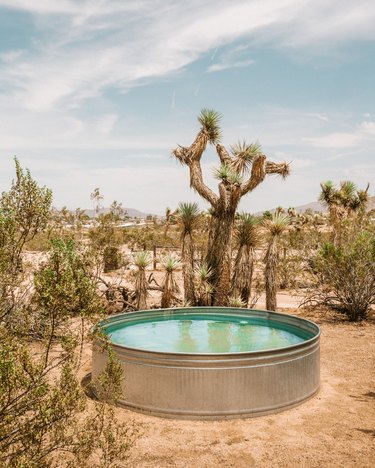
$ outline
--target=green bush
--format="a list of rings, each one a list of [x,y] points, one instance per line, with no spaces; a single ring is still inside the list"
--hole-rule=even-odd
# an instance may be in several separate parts
[[[370,306],[375,303],[375,239],[373,226],[368,225],[359,229],[355,222],[344,227],[341,245],[337,246],[327,243],[323,245],[314,261],[314,271],[316,292],[310,294],[305,302],[324,304],[346,315],[351,322],[366,319]]]

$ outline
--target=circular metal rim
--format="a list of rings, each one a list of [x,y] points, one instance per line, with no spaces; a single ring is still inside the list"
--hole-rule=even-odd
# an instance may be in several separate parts
[[[126,317],[130,318],[145,314],[156,315],[168,312],[173,315],[179,313],[189,313],[189,311],[204,311],[208,313],[215,311],[224,311],[228,315],[239,316],[235,313],[231,313],[228,311],[236,311],[248,316],[253,312],[257,312],[264,316],[264,315],[276,317],[286,317],[299,322],[305,323],[316,330],[316,335],[309,339],[293,345],[263,350],[220,353],[199,353],[156,351],[147,349],[130,347],[118,344],[110,340],[110,344],[115,348],[126,351],[164,356],[180,358],[185,356],[189,358],[199,356],[203,357],[218,358],[232,356],[244,357],[247,356],[263,356],[274,355],[278,352],[284,352],[289,350],[296,351],[300,348],[305,348],[309,345],[319,341],[321,333],[320,327],[315,323],[307,319],[291,314],[286,314],[278,312],[259,309],[252,309],[209,306],[200,307],[179,308],[153,309],[122,313],[113,315],[93,326],[94,331],[116,322],[121,322],[121,318]],[[104,341],[101,337],[99,341]],[[278,322],[283,324],[283,321]]]

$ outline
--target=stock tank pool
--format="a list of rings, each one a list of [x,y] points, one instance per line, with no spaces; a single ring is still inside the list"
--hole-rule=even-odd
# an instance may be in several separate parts
[[[119,404],[128,408],[159,416],[192,419],[215,419],[258,416],[275,412],[292,407],[308,399],[318,391],[320,378],[319,353],[320,330],[317,325],[307,320],[291,315],[259,310],[213,307],[149,310],[112,316],[98,325],[109,338],[113,349],[122,363],[125,377]],[[101,339],[97,338],[93,346],[92,376],[95,380],[105,367],[108,355],[101,345]]]

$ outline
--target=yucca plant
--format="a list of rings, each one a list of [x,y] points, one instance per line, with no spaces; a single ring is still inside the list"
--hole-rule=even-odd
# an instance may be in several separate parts
[[[197,203],[185,203],[181,202],[178,206],[178,212],[177,217],[181,231],[182,253],[183,280],[184,282],[184,300],[194,305],[196,301],[195,287],[194,282],[194,249],[192,233],[195,226],[198,220],[200,213]]]
[[[197,289],[198,293],[196,299],[197,305],[204,306],[209,306],[211,303],[211,296],[213,289],[210,283],[210,279],[212,274],[212,270],[204,262],[195,268],[195,272],[197,279]]]
[[[173,275],[176,270],[181,267],[180,259],[174,254],[167,254],[161,261],[162,266],[166,272],[162,283],[162,287],[161,308],[167,308],[171,307],[173,301],[177,299],[176,295],[179,291],[179,287]]]
[[[146,268],[150,265],[152,260],[149,252],[145,251],[141,251],[136,253],[134,257],[134,263],[138,270],[137,270],[135,282],[136,304],[136,309],[139,310],[147,309],[147,298],[148,294],[146,274]]]
[[[278,247],[278,241],[283,232],[286,230],[290,222],[289,216],[281,213],[274,213],[271,219],[267,219],[263,221],[263,226],[268,235],[268,246],[264,261],[265,265],[265,278],[266,300],[266,310],[276,310],[277,304],[276,296],[277,288],[277,275]]]
[[[247,307],[247,303],[244,302],[240,295],[231,295],[233,296],[229,296],[229,306],[232,307],[239,308],[243,308]]]
[[[235,239],[237,250],[237,254],[235,260],[232,279],[232,295],[239,295],[246,307],[250,297],[254,263],[255,249],[258,244],[260,239],[256,219],[248,213],[242,213],[238,218],[235,230]]]

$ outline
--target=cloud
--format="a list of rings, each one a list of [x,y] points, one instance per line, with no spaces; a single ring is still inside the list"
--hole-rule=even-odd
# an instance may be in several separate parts
[[[241,68],[246,67],[255,63],[254,60],[246,60],[235,62],[220,63],[214,64],[208,67],[207,71],[211,73],[211,72],[215,72],[222,71],[226,69]]]
[[[303,138],[302,141],[306,142],[312,146],[318,148],[342,148],[355,147],[361,140],[360,134],[352,133],[344,133],[336,132],[328,135],[310,138]]]
[[[189,107],[219,104],[232,111],[223,125],[225,140],[230,143],[244,136],[263,142],[265,154],[277,159],[276,150],[285,154],[281,159],[294,160],[295,172],[313,170],[324,149],[333,158],[342,148],[369,153],[369,146],[374,140],[374,125],[369,114],[358,116],[334,113],[327,103],[301,101],[295,109],[272,108],[243,102],[231,102],[219,76],[206,74],[194,75],[197,69],[207,68],[211,72],[254,65],[251,54],[256,50],[276,51],[281,64],[286,55],[294,59],[334,54],[350,41],[371,41],[375,39],[375,2],[365,0],[278,0],[254,0],[247,2],[240,0],[192,0],[186,3],[169,0],[37,0],[0,0],[0,12],[10,12],[15,36],[26,40],[14,41],[14,48],[3,48],[0,57],[0,147],[3,155],[14,152],[30,155],[30,170],[35,165],[46,183],[60,175],[57,196],[67,203],[63,197],[81,198],[108,176],[107,188],[114,192],[112,197],[128,202],[126,197],[144,197],[141,203],[168,204],[175,195],[182,199],[190,194],[186,172],[169,171],[157,176],[158,187],[152,182],[157,170],[152,151],[158,151],[159,157],[168,160],[169,148],[175,142],[190,143],[190,130],[193,125]],[[163,188],[158,199],[143,196],[131,171],[130,159],[144,161],[147,152],[153,169],[138,169],[135,175],[141,179],[143,170],[147,176],[145,186],[156,193]],[[101,176],[99,168],[89,169],[102,158],[108,165],[111,155],[121,153],[127,172],[114,169]],[[275,81],[275,94],[260,96],[268,103],[286,101],[279,95],[277,74],[266,78]],[[159,83],[160,99],[152,100],[149,84]],[[121,185],[128,179],[132,192],[117,192],[114,183]],[[27,17],[32,27],[20,30],[16,19]],[[181,182],[183,176],[185,191],[178,192],[175,185]],[[217,81],[217,89],[207,87],[208,80]],[[320,60],[314,60],[314,67],[320,67]],[[178,92],[178,109],[174,109]],[[69,153],[73,161],[64,159]],[[91,175],[97,182],[90,183]]]
[[[317,148],[332,148],[337,149],[359,147],[364,143],[375,142],[375,122],[369,121],[365,121],[360,124],[355,126],[352,132],[334,132],[326,135],[309,138],[302,138],[302,140]]]
[[[305,115],[308,117],[316,118],[325,122],[328,122],[329,120],[330,119],[326,116],[322,114],[316,113],[306,113]]]
[[[10,52],[5,63],[0,67],[1,76],[0,83],[6,84],[20,106],[39,111],[46,111],[58,104],[68,108],[82,105],[82,101],[98,96],[113,87],[125,92],[146,79],[154,79],[177,72],[212,50],[215,58],[215,51],[220,47],[238,40],[246,40],[249,48],[254,41],[266,42],[272,47],[299,47],[304,56],[307,52],[306,45],[311,46],[329,38],[329,47],[349,39],[374,39],[375,3],[363,0],[356,2],[332,0],[327,7],[327,2],[302,0],[256,1],[248,2],[234,1],[229,4],[223,0],[202,2],[193,0],[187,6],[171,1],[136,1],[122,2],[112,0],[105,2],[84,1],[79,3],[65,0],[39,0],[35,2],[24,0],[0,0],[0,5],[9,9],[23,10],[39,20],[34,23],[43,33],[27,54]],[[252,64],[248,59],[229,64],[221,63],[211,65],[210,71],[218,71],[230,67],[240,67]]]
[[[361,131],[362,131],[367,134],[375,136],[375,122],[371,121],[365,121],[361,123],[359,127]]]

